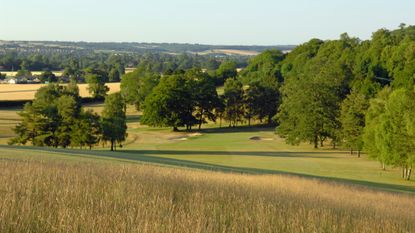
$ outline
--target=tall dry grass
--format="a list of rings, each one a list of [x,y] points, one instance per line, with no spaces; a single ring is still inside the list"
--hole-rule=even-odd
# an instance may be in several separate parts
[[[407,195],[379,192],[348,186],[314,180],[282,176],[229,174],[152,166],[148,165],[99,163],[93,162],[68,162],[56,160],[32,160],[1,158],[0,163],[0,232],[240,232],[415,232],[415,197]]]

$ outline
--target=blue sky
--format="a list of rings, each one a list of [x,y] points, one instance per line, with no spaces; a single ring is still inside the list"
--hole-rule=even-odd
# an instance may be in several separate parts
[[[312,38],[331,39],[338,38],[341,33],[347,32],[351,35],[364,39],[370,38],[372,32],[380,28],[395,29],[402,22],[410,25],[415,24],[415,0],[284,0],[149,0],[5,0],[0,0],[0,40],[53,40],[76,41],[116,41],[139,42],[177,42],[184,43],[261,45],[298,44],[307,41]]]

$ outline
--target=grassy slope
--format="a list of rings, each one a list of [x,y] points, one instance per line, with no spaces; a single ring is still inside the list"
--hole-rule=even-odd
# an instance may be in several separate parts
[[[365,188],[358,188],[331,182],[323,182],[319,180],[275,175],[246,175],[140,165],[114,162],[114,159],[104,160],[78,156],[67,152],[50,152],[9,148],[0,148],[0,228],[0,232],[377,232],[410,232],[414,229],[415,207],[414,197],[410,195],[373,191]],[[92,151],[99,155],[108,155],[108,152]]]

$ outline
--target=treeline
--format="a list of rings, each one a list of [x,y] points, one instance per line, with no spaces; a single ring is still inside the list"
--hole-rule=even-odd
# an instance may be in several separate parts
[[[10,141],[10,144],[25,144],[29,143],[34,146],[65,147],[87,147],[90,149],[100,142],[105,143],[110,141],[111,150],[115,149],[117,144],[121,144],[126,138],[126,125],[125,104],[123,98],[119,93],[108,95],[105,99],[105,104],[101,116],[95,113],[91,110],[85,110],[82,106],[78,88],[76,84],[71,84],[64,86],[55,84],[51,84],[38,90],[32,103],[26,103],[23,110],[20,114],[22,121],[14,129],[17,136]]]
[[[267,51],[251,59],[242,72],[236,73],[231,61],[223,62],[218,68],[204,72],[199,69],[169,72],[160,75],[144,68],[122,77],[122,93],[128,103],[135,104],[137,108],[143,111],[142,123],[154,126],[185,127],[190,130],[193,126],[223,118],[232,126],[255,119],[277,125],[276,132],[290,144],[309,142],[316,148],[329,144],[334,147],[339,146],[349,148],[352,155],[356,150],[358,157],[363,149],[372,157],[377,159],[384,165],[402,167],[404,179],[410,179],[412,168],[415,162],[415,124],[414,120],[415,108],[413,104],[415,68],[415,27],[402,25],[400,29],[392,31],[381,29],[374,33],[371,40],[364,41],[342,34],[338,40],[323,41],[315,38],[297,47],[287,55],[275,50]],[[224,83],[224,95],[218,95],[214,88]]]
[[[371,40],[361,41],[356,38],[350,38],[347,34],[343,34],[339,40],[329,41],[323,41],[315,39],[296,48],[281,63],[280,70],[285,82],[280,89],[282,98],[278,113],[275,118],[278,122],[277,133],[285,138],[289,143],[296,144],[304,141],[313,143],[315,147],[323,146],[325,142],[330,142],[334,147],[338,144],[350,148],[351,152],[357,151],[358,157],[363,149],[372,157],[378,159],[384,166],[388,165],[402,167],[403,178],[410,180],[412,168],[415,162],[414,123],[412,116],[415,112],[413,104],[415,65],[415,27],[402,25],[399,30],[392,31],[381,29],[374,33]]]
[[[30,71],[51,71],[64,70],[64,74],[70,75],[76,73],[93,66],[100,67],[110,66],[117,64],[123,67],[128,67],[147,66],[151,65],[154,72],[164,73],[170,70],[185,69],[196,67],[203,69],[209,69],[224,60],[227,58],[210,56],[206,55],[202,56],[185,53],[177,55],[162,53],[144,53],[140,54],[134,53],[95,52],[85,53],[79,53],[75,52],[70,54],[62,54],[57,52],[42,54],[36,52],[27,54],[12,50],[0,55],[0,70],[9,71],[27,70]],[[238,62],[238,67],[245,67],[248,59],[246,56],[233,56],[232,59]]]
[[[290,45],[264,46],[243,46],[215,45],[194,44],[182,43],[184,44],[174,43],[147,43],[125,42],[120,43],[112,42],[73,42],[51,41],[3,41],[0,45],[0,54],[10,50],[23,52],[27,54],[30,53],[57,53],[55,52],[64,53],[73,53],[84,54],[92,52],[105,51],[110,51],[116,53],[138,53],[142,54],[147,53],[173,53],[175,54],[203,52],[204,51],[221,49],[226,50],[238,50],[263,51],[268,49],[289,50],[293,49],[296,46]]]
[[[237,63],[230,60],[222,62],[220,65],[204,71],[199,68],[194,68],[187,70],[177,70],[173,72],[167,72],[161,75],[152,71],[151,67],[140,67],[133,72],[123,76],[121,83],[121,92],[127,103],[135,105],[137,109],[143,111],[142,123],[153,126],[173,127],[175,131],[180,127],[185,127],[189,130],[196,125],[201,128],[202,124],[219,119],[222,123],[222,119],[227,120],[230,126],[235,126],[244,122],[250,123],[254,119],[273,125],[272,117],[276,114],[279,101],[279,88],[281,76],[274,66],[285,56],[277,50],[270,50],[251,60],[246,70],[241,74],[244,79],[238,79]],[[216,89],[224,84],[224,95],[219,96]]]

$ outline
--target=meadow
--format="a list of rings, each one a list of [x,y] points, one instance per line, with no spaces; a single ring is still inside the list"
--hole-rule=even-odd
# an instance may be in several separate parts
[[[411,195],[378,191],[366,188],[329,181],[283,175],[256,175],[218,172],[141,164],[134,161],[128,162],[106,157],[83,155],[76,152],[68,153],[5,147],[0,147],[0,228],[0,232],[378,232],[415,232],[415,198]]]

